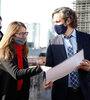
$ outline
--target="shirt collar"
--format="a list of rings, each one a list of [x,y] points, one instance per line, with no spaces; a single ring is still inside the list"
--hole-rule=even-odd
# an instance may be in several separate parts
[[[71,35],[76,38],[76,30],[74,29]]]
[[[74,29],[71,35],[76,38],[76,30]],[[63,39],[65,35],[63,33],[62,35]]]

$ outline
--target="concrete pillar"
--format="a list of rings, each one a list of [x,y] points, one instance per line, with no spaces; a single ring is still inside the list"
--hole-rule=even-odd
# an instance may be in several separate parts
[[[34,76],[30,78],[30,91],[29,100],[51,100],[51,89],[43,89],[43,84],[42,73],[41,73],[38,75]]]

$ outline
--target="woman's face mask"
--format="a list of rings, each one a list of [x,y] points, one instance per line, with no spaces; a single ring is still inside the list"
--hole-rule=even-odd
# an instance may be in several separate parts
[[[20,45],[24,45],[26,41],[26,37],[16,37],[15,42],[16,44]]]
[[[60,25],[54,25],[54,30],[55,28],[56,33],[60,35],[60,34],[64,34],[67,30],[67,26],[65,26],[62,24]]]

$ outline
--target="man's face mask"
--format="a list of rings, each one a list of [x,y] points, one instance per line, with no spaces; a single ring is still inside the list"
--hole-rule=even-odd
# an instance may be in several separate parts
[[[24,45],[24,44],[26,41],[26,37],[22,38],[20,37],[16,37],[15,43],[19,45]]]
[[[65,26],[62,24],[60,25],[54,25],[54,28],[56,32],[58,35],[63,34],[66,32],[67,28],[67,26]]]

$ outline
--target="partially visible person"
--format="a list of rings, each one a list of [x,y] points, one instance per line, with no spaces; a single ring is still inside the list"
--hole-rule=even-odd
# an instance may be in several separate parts
[[[3,33],[1,32],[1,28],[2,28],[2,19],[0,15],[0,42],[3,36]],[[2,78],[2,70],[0,69],[0,83]],[[0,95],[1,95],[1,91],[0,91]],[[1,87],[1,84],[0,84]],[[1,100],[1,98],[0,99]],[[1,90],[1,89],[0,89]],[[1,96],[0,96],[1,97]]]
[[[3,36],[3,34],[1,30],[2,26],[2,17],[0,15],[0,42]]]
[[[77,66],[78,68],[71,73],[64,77],[53,82],[53,87],[50,83],[48,84],[46,86],[44,81],[44,88],[50,88],[52,86],[52,94],[51,96],[52,100],[90,100],[90,34],[89,34],[76,30],[77,26],[77,16],[75,12],[71,8],[67,7],[63,7],[55,9],[53,13],[52,14],[52,18],[54,23],[54,27],[57,34],[58,35],[49,41],[49,45],[47,50],[46,65],[47,66],[51,66],[53,67],[62,62],[68,58],[72,56],[78,52],[82,49],[84,50],[84,57],[85,59],[81,62],[79,66]],[[69,67],[68,64],[67,67]]]
[[[44,67],[37,66],[33,68],[29,68],[27,59],[28,49],[27,38],[28,32],[26,32],[26,26],[21,22],[15,21],[9,24],[5,34],[4,35],[0,43],[0,68],[2,71],[1,77],[2,79],[0,81],[0,100],[28,100],[29,96],[30,79],[30,77],[35,75],[41,72],[43,71],[41,70],[47,69],[43,66]]]

